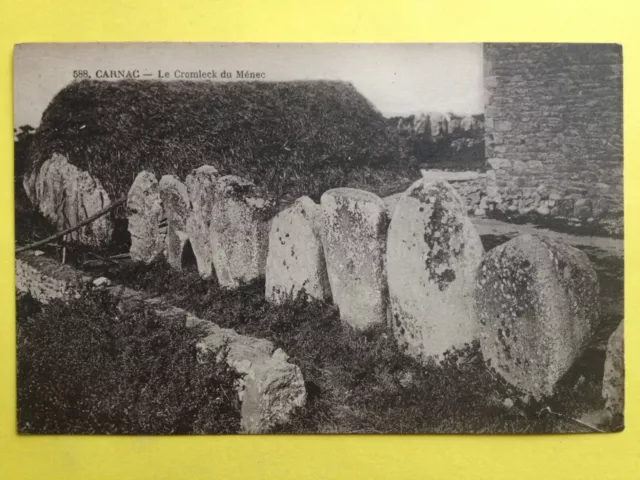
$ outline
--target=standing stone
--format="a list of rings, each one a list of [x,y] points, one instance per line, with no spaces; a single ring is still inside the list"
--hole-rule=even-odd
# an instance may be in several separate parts
[[[265,268],[268,249],[269,223],[273,209],[272,204],[260,195],[254,183],[233,175],[220,178],[217,182],[211,225],[211,233],[213,261],[219,284],[224,287],[235,287],[244,282],[249,282],[265,275]]]
[[[204,165],[190,172],[185,181],[191,206],[191,212],[186,221],[185,227],[196,261],[199,273],[202,278],[210,278],[214,272],[211,222],[213,215],[213,206],[215,199],[215,192],[218,173],[214,166]]]
[[[407,347],[407,354],[426,361],[429,356],[438,356],[453,347],[460,348],[478,338],[479,330],[475,314],[473,297],[476,271],[481,261],[484,250],[479,235],[466,214],[462,199],[451,185],[444,181],[428,182],[422,179],[414,183],[404,194],[396,207],[389,228],[387,246],[387,271],[393,331],[400,344]]]
[[[602,395],[605,400],[605,409],[608,415],[613,419],[622,418],[624,411],[624,340],[623,336],[624,328],[624,321],[622,321],[614,332],[610,337],[608,341],[607,347],[602,390]]]
[[[384,265],[387,219],[384,202],[374,194],[360,190],[348,188],[339,188],[326,191],[321,198],[322,222],[321,235],[329,279],[334,302],[339,306],[341,318],[351,326],[362,329],[386,321],[388,300]]]
[[[95,179],[86,171],[82,171],[70,163],[65,156],[58,154],[53,154],[51,158],[43,163],[41,167],[25,179],[25,188],[30,198],[44,217],[53,223],[59,231],[76,225],[97,213],[110,205],[111,200],[99,181]],[[113,230],[112,218],[108,214],[99,218],[93,222],[67,235],[66,239],[87,245],[96,246],[103,245],[110,241]]]
[[[551,395],[557,382],[583,352],[597,324],[599,313],[599,286],[597,276],[586,254],[572,247],[548,238],[538,238],[531,235],[523,235],[497,247],[486,254],[478,271],[475,301],[481,327],[481,346],[485,360],[489,360],[492,367],[510,383],[537,398]]]
[[[320,233],[320,224],[321,218],[320,208],[307,196],[300,198],[289,208],[279,213],[272,221],[269,238],[269,248],[266,266],[266,299],[276,304],[289,297],[295,297],[297,293],[303,290],[308,296],[321,300],[326,300],[330,295],[330,290]]]
[[[111,202],[106,192],[99,181],[91,176],[88,172],[84,171],[79,174],[77,178],[77,203],[76,201],[77,222],[79,223],[94,215],[109,206]],[[77,238],[80,243],[91,245],[103,245],[110,241],[113,231],[113,225],[110,214],[107,214],[100,217],[86,226],[77,231]]]
[[[447,115],[443,114],[439,112],[433,112],[428,114],[429,126],[430,130],[430,134],[432,138],[439,138],[444,135],[448,132],[448,120]]]
[[[187,186],[179,180],[176,176],[170,175],[164,175],[159,182],[159,192],[167,219],[166,252],[167,261],[174,268],[178,270],[182,270],[183,251],[188,239],[186,226],[187,220],[191,213],[190,201]]]
[[[147,171],[142,171],[136,177],[129,191],[127,200],[128,218],[128,229],[131,235],[131,243],[130,252],[132,260],[150,263],[164,251],[165,243],[165,237],[163,225],[166,221],[159,193],[158,182],[154,174]]]

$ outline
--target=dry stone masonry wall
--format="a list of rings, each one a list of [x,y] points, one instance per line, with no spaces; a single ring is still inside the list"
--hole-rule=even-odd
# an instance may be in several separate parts
[[[497,173],[496,185],[502,198],[497,202],[512,211],[538,210],[543,214],[580,221],[601,222],[614,233],[621,234],[623,201],[622,72],[622,53],[620,45],[572,44],[484,44],[485,138],[486,158],[495,159],[492,167]]]

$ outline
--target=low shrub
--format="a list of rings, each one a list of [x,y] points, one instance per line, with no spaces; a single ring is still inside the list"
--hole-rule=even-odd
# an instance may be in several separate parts
[[[213,352],[209,358],[197,360],[195,345],[198,333],[187,330],[183,322],[161,321],[144,307],[129,313],[119,313],[114,301],[104,293],[66,303],[56,302],[42,307],[29,297],[19,298],[17,326],[17,372],[18,430],[22,433],[61,434],[196,434],[233,433],[239,430],[239,401],[234,387],[239,377],[224,361],[225,352]],[[222,354],[222,361],[216,362],[217,354]]]

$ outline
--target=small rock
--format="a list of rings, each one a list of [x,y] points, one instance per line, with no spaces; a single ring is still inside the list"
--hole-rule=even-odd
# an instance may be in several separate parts
[[[81,280],[83,284],[89,284],[93,282],[93,277],[89,276],[82,276]]]
[[[474,210],[474,215],[480,217],[485,215],[485,210],[480,208]]]
[[[107,286],[111,285],[111,281],[108,278],[104,277],[100,277],[93,280],[93,285],[97,287],[103,286]]]
[[[537,213],[541,214],[539,215],[545,215],[543,216],[549,215],[550,211],[546,206],[541,206],[536,209]]]
[[[414,378],[413,372],[409,371],[405,371],[401,376],[399,380],[400,385],[405,388],[409,387],[413,382]]]
[[[563,196],[557,192],[553,192],[549,194],[549,200],[555,201],[562,200],[563,198]]]

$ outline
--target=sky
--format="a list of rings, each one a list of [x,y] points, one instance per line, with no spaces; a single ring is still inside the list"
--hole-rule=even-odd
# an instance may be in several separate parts
[[[169,75],[168,81],[175,79],[176,71],[216,71],[218,76],[223,69],[234,74],[238,70],[262,72],[266,81],[327,79],[349,81],[386,116],[405,115],[430,111],[451,112],[463,115],[481,113],[483,109],[482,44],[265,44],[141,43],[117,44],[95,43],[91,44],[24,44],[16,46],[14,53],[14,124],[38,126],[43,112],[56,93],[74,80],[74,71],[85,70],[93,79],[109,70],[138,70],[143,79],[158,79],[158,70]],[[234,78],[225,81],[243,81]]]

